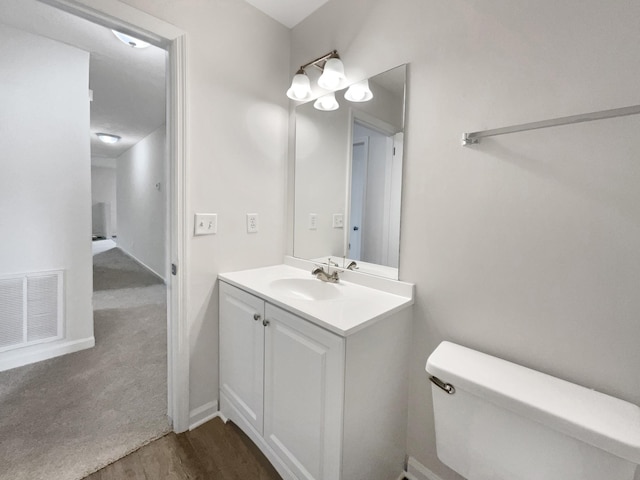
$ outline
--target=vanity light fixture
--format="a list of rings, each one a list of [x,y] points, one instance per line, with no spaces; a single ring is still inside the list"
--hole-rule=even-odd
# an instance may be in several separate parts
[[[141,49],[149,47],[150,45],[149,43],[136,38],[121,32],[112,29],[113,34],[121,41],[125,44],[131,47]]]
[[[311,90],[310,81],[304,70],[301,67],[293,78],[291,86],[287,92],[287,96],[291,99],[299,101],[303,101],[308,99],[311,95]]]
[[[298,101],[308,100],[311,96],[311,87],[309,79],[306,73],[308,67],[314,66],[320,69],[322,73],[318,80],[318,86],[328,90],[337,90],[345,81],[344,66],[336,50],[334,50],[300,67],[293,78],[291,86],[287,91],[287,95],[290,99]]]
[[[368,80],[364,78],[364,80],[355,83],[349,87],[345,93],[344,98],[349,101],[354,102],[365,102],[370,100],[373,98],[373,94],[370,90]]]
[[[334,91],[330,93],[318,98],[314,103],[314,108],[323,111],[331,111],[336,110],[340,107],[335,97]]]
[[[120,136],[104,133],[96,133],[97,137],[104,143],[109,144],[113,144],[118,142],[121,138]]]
[[[336,52],[336,56],[328,59],[325,64],[322,75],[318,78],[318,85],[322,88],[329,90],[334,90],[338,88],[345,79],[344,66],[342,62],[339,58]]]

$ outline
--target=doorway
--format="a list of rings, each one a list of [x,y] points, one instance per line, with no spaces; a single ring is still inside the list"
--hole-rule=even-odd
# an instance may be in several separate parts
[[[163,396],[167,400],[167,410],[175,431],[185,431],[188,426],[188,360],[187,339],[184,315],[184,282],[185,270],[184,259],[186,255],[184,183],[185,122],[184,109],[185,92],[184,37],[183,33],[159,20],[148,18],[133,9],[123,9],[120,3],[107,1],[101,2],[99,11],[81,2],[52,1],[47,3],[104,26],[126,30],[165,48],[169,51],[168,65],[170,73],[167,124],[169,142],[170,182],[165,186],[169,200],[169,207],[166,214],[168,226],[166,230],[169,241],[170,261],[166,264],[176,266],[176,275],[168,276],[168,312],[167,321],[169,334],[167,339],[168,361],[167,389]],[[69,375],[76,381],[74,395],[66,396],[62,393],[55,396],[68,403],[81,402],[88,395],[96,393],[87,388],[88,383],[82,381],[82,376]],[[72,356],[81,354],[85,351],[50,359],[60,367],[69,362]],[[41,364],[33,364],[36,377]],[[52,379],[40,375],[40,379],[46,382]],[[144,30],[137,26],[136,22],[145,24]],[[57,441],[62,444],[65,439],[58,436]],[[106,409],[99,414],[113,414]],[[42,423],[42,428],[49,428]],[[75,452],[70,452],[71,459]],[[87,234],[86,242],[90,242]]]
[[[347,243],[349,259],[374,264],[398,268],[398,258],[401,186],[403,132],[396,133],[392,127],[371,117],[366,121],[355,117],[353,124],[353,137],[351,157],[349,214],[349,226]]]
[[[167,185],[167,194],[169,199],[168,218],[169,253],[171,273],[168,277],[168,334],[167,338],[168,356],[168,414],[175,432],[185,432],[189,426],[189,392],[188,375],[189,367],[188,332],[186,314],[187,241],[188,237],[187,222],[186,180],[187,122],[186,114],[187,94],[186,33],[171,24],[114,0],[104,0],[98,5],[89,0],[37,0],[102,26],[118,30],[167,50],[167,108],[168,172],[170,181]]]

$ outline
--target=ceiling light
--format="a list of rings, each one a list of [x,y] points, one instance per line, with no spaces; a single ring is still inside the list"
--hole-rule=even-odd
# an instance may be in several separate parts
[[[311,89],[310,82],[308,77],[301,67],[293,78],[291,86],[287,91],[287,96],[291,99],[299,101],[307,100],[311,95]]]
[[[345,79],[344,66],[341,60],[337,57],[333,57],[328,59],[324,65],[323,72],[318,81],[318,85],[322,88],[329,90],[334,90],[338,88]]]
[[[314,104],[314,108],[323,111],[331,111],[336,110],[340,107],[337,101],[336,102],[334,91],[328,94],[321,97],[316,100]]]
[[[115,36],[121,41],[127,45],[132,47],[141,49],[149,47],[150,45],[149,43],[128,35],[115,30],[112,30]]]
[[[344,66],[336,50],[330,52],[300,67],[293,78],[291,86],[287,91],[287,95],[290,99],[300,101],[308,100],[312,95],[310,82],[305,70],[309,67],[314,66],[322,71],[322,73],[318,80],[318,85],[324,89],[333,91],[339,88],[343,84],[345,79]],[[335,106],[337,104],[334,98]]]
[[[104,143],[109,144],[113,144],[118,142],[121,138],[120,136],[104,133],[96,133],[97,137]]]
[[[369,87],[368,79],[365,79],[350,86],[343,97],[347,100],[354,102],[365,102],[370,100],[374,97]]]

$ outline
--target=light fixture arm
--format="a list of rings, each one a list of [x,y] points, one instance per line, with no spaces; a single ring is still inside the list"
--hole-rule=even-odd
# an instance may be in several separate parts
[[[322,71],[324,68],[324,63],[322,66],[318,64],[325,62],[331,58],[340,58],[336,49],[306,64],[301,66],[298,74],[301,70],[303,73],[305,69],[311,66],[314,66],[318,68]]]
[[[307,100],[312,96],[310,82],[305,70],[313,65],[322,71],[318,81],[318,86],[326,90],[334,91],[345,81],[344,66],[338,54],[337,49],[332,51],[313,60],[301,66],[294,76],[292,80],[291,86],[286,93],[289,98],[295,101],[303,101]]]

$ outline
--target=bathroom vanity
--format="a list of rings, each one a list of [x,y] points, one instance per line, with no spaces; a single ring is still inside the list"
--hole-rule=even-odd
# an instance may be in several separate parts
[[[312,263],[287,257],[285,264],[219,275],[220,283],[220,410],[223,417],[233,421],[253,440],[285,479],[348,480],[363,478],[371,480],[396,478],[403,469],[405,450],[407,411],[408,346],[410,338],[413,285],[351,272],[341,272],[341,281],[336,284],[322,282],[311,275]]]

